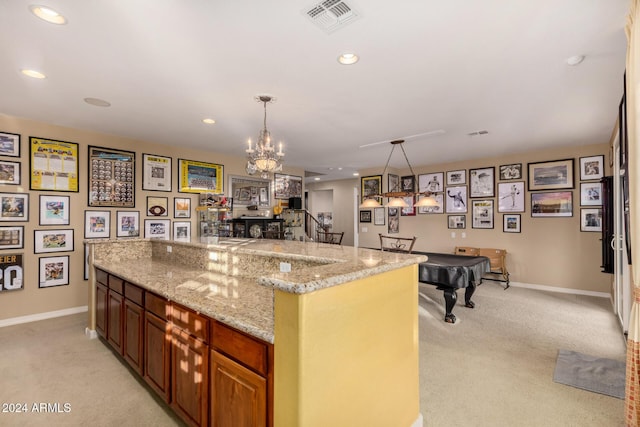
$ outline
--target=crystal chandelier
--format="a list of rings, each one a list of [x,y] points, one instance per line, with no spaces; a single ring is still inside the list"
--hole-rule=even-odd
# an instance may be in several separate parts
[[[267,103],[276,101],[271,95],[259,95],[255,97],[256,101],[264,103],[264,124],[255,147],[253,149],[251,140],[248,141],[249,147],[245,150],[247,154],[247,160],[246,171],[249,175],[253,175],[258,172],[263,179],[267,179],[270,173],[282,171],[282,162],[284,155],[282,148],[282,143],[279,143],[279,150],[275,153],[275,145],[272,143],[270,133],[267,129],[266,122],[267,113],[266,108]]]

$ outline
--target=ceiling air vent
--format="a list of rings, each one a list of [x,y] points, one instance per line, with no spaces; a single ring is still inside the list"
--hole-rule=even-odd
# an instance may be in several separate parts
[[[342,0],[326,0],[322,2],[314,4],[303,11],[311,21],[327,33],[331,33],[351,22],[358,18],[360,15]]]
[[[479,130],[481,131],[477,131],[469,133],[467,134],[470,136],[474,136],[485,135],[489,133],[488,131],[484,130]]]

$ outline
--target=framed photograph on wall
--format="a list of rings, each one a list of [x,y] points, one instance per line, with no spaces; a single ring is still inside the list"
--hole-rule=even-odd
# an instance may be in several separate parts
[[[598,206],[602,205],[602,184],[599,182],[581,182],[580,185],[580,206]]]
[[[487,168],[469,169],[469,194],[471,198],[478,197],[494,197],[495,167],[485,167]]]
[[[174,197],[174,218],[191,218],[191,198],[184,198]]]
[[[70,225],[70,196],[56,196],[40,195],[40,214],[39,225]]]
[[[446,174],[446,186],[454,186],[466,184],[466,168],[461,170],[447,171]]]
[[[494,201],[490,199],[485,200],[472,200],[472,228],[483,229],[494,229],[494,211],[493,209]]]
[[[416,178],[413,174],[409,176],[402,176],[401,179],[401,191],[412,192],[414,192],[416,188]]]
[[[117,211],[116,214],[117,218],[116,227],[116,237],[136,237],[140,235],[140,221],[139,219],[140,215],[140,211]]]
[[[444,173],[440,172],[438,173],[434,173],[424,174],[418,175],[418,192],[442,192],[444,189]]]
[[[0,259],[0,271],[4,271],[4,279],[0,283],[0,292],[24,289],[24,284],[23,277],[24,279],[23,264],[23,254],[17,254],[11,253],[9,254],[4,254]]]
[[[387,191],[390,192],[397,192],[401,190],[400,185],[400,179],[399,175],[389,173],[387,176],[388,180]]]
[[[67,142],[34,137],[30,137],[30,189],[35,190],[52,191],[75,192],[79,192],[79,164],[78,159],[79,147],[77,143]]]
[[[5,161],[0,161],[0,184],[11,185],[19,185],[21,180],[21,163],[17,162]]]
[[[130,151],[112,149],[93,146],[89,146],[89,207],[135,207],[135,153]]]
[[[522,179],[522,163],[517,163],[513,164],[499,165],[499,180],[513,180]]]
[[[173,241],[190,242],[191,240],[191,222],[185,221],[173,221]]]
[[[498,183],[498,212],[525,212],[525,196],[524,181],[514,182]]]
[[[274,174],[275,192],[275,199],[288,199],[292,197],[302,197],[302,177],[293,175],[281,174]]]
[[[442,192],[437,194],[433,194],[429,196],[425,195],[417,195],[416,197],[418,202],[424,198],[428,197],[434,200],[436,204],[435,206],[431,206],[419,207],[417,208],[418,214],[440,214],[444,213],[444,196]]]
[[[382,175],[376,175],[372,176],[361,177],[361,204],[365,200],[373,196],[380,195],[382,192]]]
[[[69,284],[69,256],[44,257],[39,258],[39,288],[43,288],[67,285]]]
[[[385,225],[385,208],[383,207],[373,208],[374,225],[381,226]]]
[[[266,179],[230,175],[229,178],[230,183],[229,188],[229,195],[233,197],[234,201],[237,205],[266,207],[270,206],[271,181]],[[301,191],[302,179],[293,181],[297,182],[294,187],[299,183],[300,187],[299,191]],[[280,184],[284,187],[285,183],[280,180]],[[291,180],[285,185],[291,186]],[[292,188],[297,194],[297,188]],[[300,196],[290,196],[293,197],[302,197]]]
[[[407,203],[408,207],[404,208],[401,208],[401,216],[415,216],[416,214],[416,210],[414,206],[415,202],[414,196],[411,196],[407,197],[402,197],[403,200]]]
[[[147,196],[147,216],[168,216],[168,197],[163,197]]]
[[[360,213],[360,217],[359,222],[364,223],[371,223],[372,221],[371,214],[372,216],[372,211],[370,210],[360,210],[359,215]]]
[[[466,227],[466,215],[448,215],[448,228],[451,229],[465,229]]]
[[[20,157],[20,145],[21,135],[17,134],[5,132],[0,132],[0,156],[15,157]]]
[[[579,159],[580,167],[580,180],[597,180],[601,179],[604,175],[604,155],[596,155],[598,156],[582,157]]]
[[[399,233],[400,208],[394,207],[388,207],[388,233],[390,234]]]
[[[201,193],[224,194],[224,166],[220,164],[181,159],[178,159],[178,170],[179,182],[178,191],[186,193]]]
[[[144,237],[148,239],[153,239],[170,240],[170,235],[171,231],[170,226],[170,220],[154,219],[145,219],[145,233]]]
[[[85,210],[85,238],[110,238],[110,211],[99,211]]]
[[[67,229],[61,230],[55,229],[57,230],[34,230],[34,253],[66,252],[74,250],[74,229]]]
[[[581,216],[581,231],[590,232],[602,232],[602,208],[580,208]]]
[[[574,159],[565,159],[561,160],[532,163],[528,163],[528,191],[565,189],[574,189]]]
[[[17,222],[22,221],[28,221],[29,215],[29,194],[19,193],[0,193],[0,221],[7,221],[5,222],[13,221]]]
[[[467,186],[455,186],[453,187],[447,187],[446,192],[446,201],[445,205],[447,213],[467,213]]]
[[[573,205],[572,201],[573,195],[573,191],[563,191],[559,192],[531,193],[531,217],[569,217],[573,216]]]
[[[0,229],[0,250],[11,249],[20,249],[24,248],[24,226],[2,226]]]
[[[142,189],[152,191],[161,191],[170,192],[172,189],[172,178],[171,174],[172,168],[172,158],[170,157],[161,156],[143,153],[142,157],[143,165],[143,178]]]
[[[521,218],[520,214],[503,214],[503,232],[512,233],[521,233]]]

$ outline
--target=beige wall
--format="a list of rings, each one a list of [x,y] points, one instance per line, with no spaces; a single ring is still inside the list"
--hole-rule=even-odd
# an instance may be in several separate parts
[[[174,147],[69,128],[7,116],[0,114],[0,131],[21,134],[21,185],[0,185],[0,192],[29,193],[29,222],[4,222],[5,226],[24,226],[24,250],[0,250],[0,255],[17,253],[24,254],[24,289],[0,292],[0,320],[78,307],[87,305],[88,292],[86,288],[88,284],[84,279],[83,247],[84,231],[84,210],[111,210],[111,237],[115,238],[116,210],[140,211],[140,219],[142,226],[146,217],[146,196],[169,197],[169,216],[165,218],[173,221],[173,197],[186,197],[191,199],[192,209],[192,238],[197,238],[198,229],[197,218],[194,209],[198,202],[198,195],[177,192],[177,168],[178,158],[224,164],[224,187],[227,192],[229,175],[244,175],[244,159],[215,153],[216,145],[223,142],[212,142],[210,151],[190,150],[183,147]],[[136,155],[136,177],[135,208],[88,208],[87,162],[89,145],[134,151]],[[78,193],[39,191],[29,191],[29,136],[79,143],[79,168],[80,184]],[[142,191],[142,153],[146,153],[172,157],[172,192]],[[38,259],[43,256],[69,255],[70,275],[70,285],[38,289]],[[39,195],[70,195],[70,226],[39,226]],[[34,229],[74,229],[74,252],[34,254]],[[304,170],[285,167],[284,173],[302,176]],[[17,161],[17,157],[4,160]],[[234,216],[243,213],[236,210]]]
[[[609,148],[607,144],[567,147],[500,157],[422,167],[412,165],[416,174],[466,169],[468,182],[468,169],[473,168],[496,167],[496,181],[498,177],[498,167],[503,164],[522,163],[525,183],[528,162],[538,162],[574,158],[575,186],[573,193],[573,216],[558,218],[531,218],[530,193],[525,194],[525,212],[521,213],[521,233],[504,233],[502,229],[503,213],[497,213],[497,198],[494,196],[494,229],[472,229],[470,209],[466,215],[467,226],[465,230],[452,230],[447,228],[447,214],[421,214],[400,217],[400,236],[417,236],[415,249],[419,251],[452,252],[455,246],[493,247],[506,249],[508,253],[507,262],[512,281],[530,284],[606,293],[610,292],[612,276],[601,272],[600,233],[580,231],[579,157],[605,155],[606,175],[611,175]],[[387,226],[375,226],[371,223],[359,225],[359,247],[379,247],[378,233],[387,234]],[[355,186],[359,187],[359,179],[314,184],[306,185],[309,193],[318,188],[334,188],[334,196],[349,192]],[[345,225],[345,231],[352,229],[354,207],[350,197],[345,196],[342,203],[334,203],[334,221],[341,219],[352,221]],[[381,170],[363,171],[362,176],[380,174]],[[405,176],[410,173],[408,169],[394,172]],[[461,231],[466,232],[466,238],[461,238]],[[386,176],[382,182],[386,189]],[[455,231],[455,239],[450,235]]]

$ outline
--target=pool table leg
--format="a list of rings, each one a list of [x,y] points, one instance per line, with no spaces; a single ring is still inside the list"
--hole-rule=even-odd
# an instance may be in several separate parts
[[[470,308],[474,308],[475,304],[471,301],[471,298],[474,293],[476,289],[476,288],[475,284],[474,284],[467,287],[465,293],[465,306]]]
[[[457,298],[456,288],[444,288],[443,291],[445,302],[445,308],[446,306],[445,315],[445,322],[450,323],[455,323],[456,319],[455,315],[453,315],[452,311],[456,304]]]

